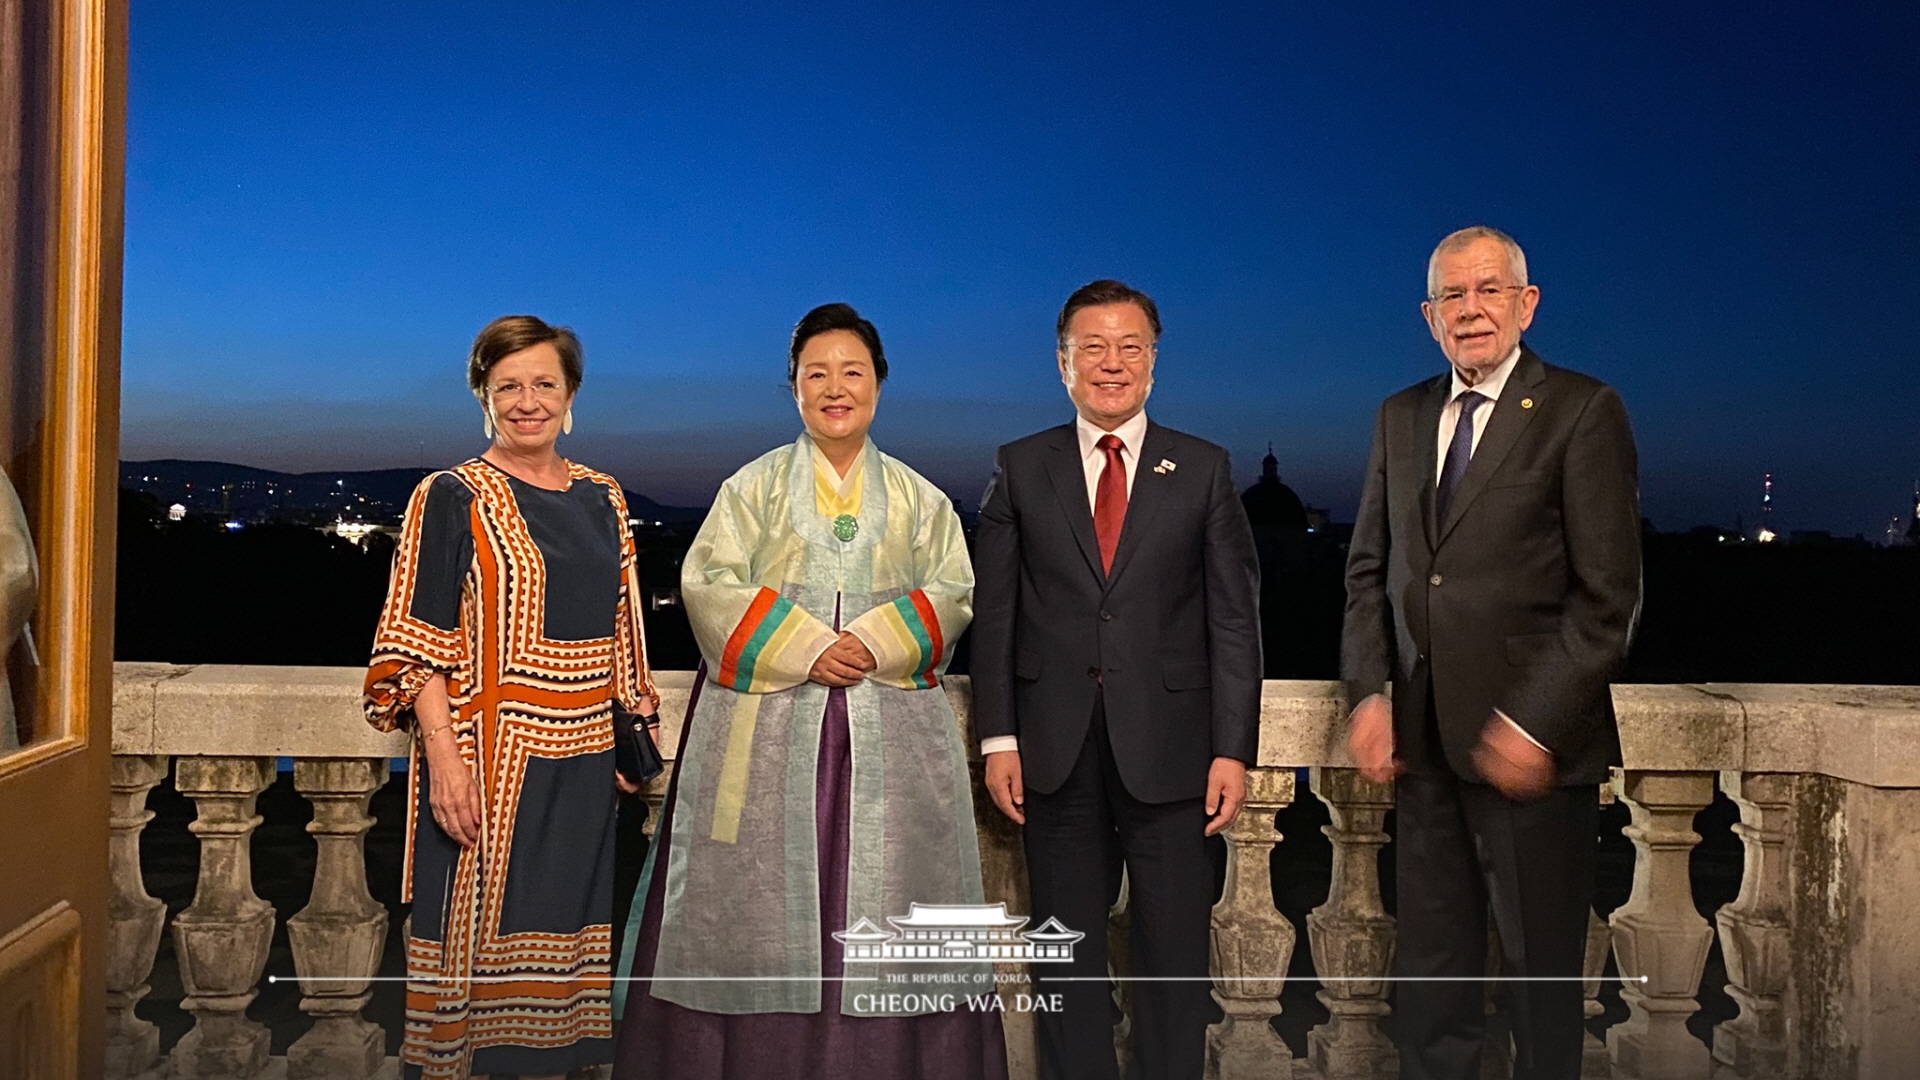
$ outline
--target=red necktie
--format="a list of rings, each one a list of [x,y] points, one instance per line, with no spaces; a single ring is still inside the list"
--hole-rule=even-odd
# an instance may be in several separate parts
[[[1097,485],[1093,518],[1104,572],[1110,572],[1127,508],[1128,496],[1125,465],[1121,456],[1122,442],[1116,435],[1108,434],[1101,437],[1096,444],[1097,448],[1105,452],[1107,459]]]

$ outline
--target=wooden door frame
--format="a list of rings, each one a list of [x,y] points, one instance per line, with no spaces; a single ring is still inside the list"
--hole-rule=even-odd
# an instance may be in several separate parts
[[[47,419],[44,427],[39,522],[43,577],[36,621],[44,689],[35,728],[50,735],[0,759],[0,873],[32,869],[0,890],[0,939],[68,904],[79,916],[81,944],[78,1044],[80,1076],[98,1076],[103,1068],[107,923],[106,873],[111,739],[113,611],[118,438],[127,20],[126,0],[27,0],[28,12],[43,11],[53,26],[49,58],[30,61],[48,81],[52,162],[50,249],[44,279],[21,286],[39,289],[48,302],[45,318]]]

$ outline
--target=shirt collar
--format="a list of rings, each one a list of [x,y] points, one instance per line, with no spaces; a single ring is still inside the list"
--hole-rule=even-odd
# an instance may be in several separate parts
[[[1124,454],[1138,461],[1148,425],[1147,417],[1143,409],[1133,417],[1121,424],[1111,433],[1122,441]],[[1099,439],[1109,433],[1088,422],[1084,417],[1076,416],[1075,429],[1083,460],[1100,452],[1096,445]]]
[[[1503,362],[1475,386],[1469,387],[1461,380],[1457,370],[1449,366],[1451,377],[1451,389],[1447,400],[1450,405],[1467,391],[1471,390],[1492,401],[1498,400],[1520,356],[1521,348],[1517,343],[1513,350]]]

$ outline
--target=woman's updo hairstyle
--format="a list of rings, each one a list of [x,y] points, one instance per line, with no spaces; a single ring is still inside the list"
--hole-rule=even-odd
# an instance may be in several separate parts
[[[793,331],[790,346],[788,375],[790,388],[797,384],[799,358],[806,343],[818,335],[834,331],[845,331],[855,334],[864,344],[871,356],[876,382],[884,382],[888,373],[888,366],[878,332],[871,322],[864,318],[850,305],[843,303],[829,303],[814,308],[801,319]]]

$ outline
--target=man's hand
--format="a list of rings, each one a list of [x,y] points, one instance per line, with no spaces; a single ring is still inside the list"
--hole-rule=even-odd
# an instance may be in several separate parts
[[[1348,749],[1360,772],[1367,780],[1378,783],[1388,782],[1404,771],[1404,765],[1395,755],[1392,709],[1389,701],[1383,694],[1373,694],[1360,701],[1351,714],[1348,737]]]
[[[1205,808],[1210,817],[1203,835],[1212,836],[1228,827],[1238,815],[1246,795],[1246,764],[1236,759],[1225,757],[1215,757],[1209,769]]]
[[[1004,815],[1016,823],[1025,825],[1022,763],[1019,752],[1010,750],[990,753],[985,756],[985,785],[994,803]]]
[[[1553,787],[1554,771],[1552,755],[1529,739],[1509,719],[1497,713],[1490,717],[1473,752],[1473,762],[1481,777],[1511,800],[1530,800],[1544,795]]]
[[[809,673],[809,680],[832,687],[849,687],[855,685],[877,666],[871,651],[853,633],[842,631],[839,638],[816,659]]]

